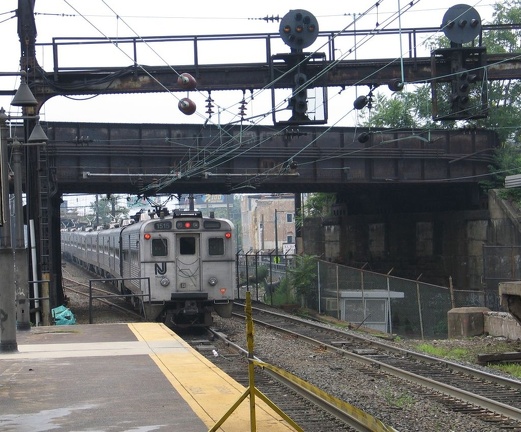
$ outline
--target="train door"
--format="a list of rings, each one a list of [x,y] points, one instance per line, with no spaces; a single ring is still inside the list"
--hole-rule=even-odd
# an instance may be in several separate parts
[[[201,278],[200,263],[200,233],[188,233],[186,234],[177,234],[176,239],[176,244],[175,261],[177,278],[177,292],[201,291],[201,287],[200,278]]]

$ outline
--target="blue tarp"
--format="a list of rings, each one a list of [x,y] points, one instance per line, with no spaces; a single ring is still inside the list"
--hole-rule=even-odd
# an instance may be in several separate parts
[[[52,315],[55,325],[72,325],[76,324],[76,320],[73,313],[67,307],[63,306],[59,306],[51,310]]]

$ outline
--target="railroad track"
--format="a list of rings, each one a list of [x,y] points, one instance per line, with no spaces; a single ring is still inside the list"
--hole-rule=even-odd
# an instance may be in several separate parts
[[[386,429],[383,424],[377,429],[370,428],[354,420],[350,414],[320,400],[310,397],[310,393],[298,385],[292,383],[267,369],[261,368],[255,368],[255,387],[265,395],[275,404],[303,430],[307,432],[340,431],[354,432],[383,431],[395,431],[391,428]],[[234,343],[221,333],[209,329],[210,334],[207,339],[197,336],[191,336],[183,335],[183,339],[191,345],[209,360],[245,387],[249,386],[247,351]],[[261,359],[255,358],[257,362],[262,363]]]
[[[495,426],[499,426],[514,430],[521,430],[521,382],[488,373],[462,365],[406,350],[349,333],[333,329],[327,326],[263,308],[253,307],[254,322],[294,337],[303,339],[323,349],[337,352],[362,366],[369,366],[374,369],[410,382],[429,392],[429,396],[436,399],[453,410],[479,416],[482,420],[493,422]],[[244,304],[237,304],[233,315],[244,319]]]
[[[102,296],[108,298],[100,298],[97,296],[91,300],[107,306],[111,310],[116,310],[123,313],[127,316],[143,321],[144,320],[143,316],[135,312],[128,303],[120,301],[118,303],[107,299],[112,298],[116,299],[119,294],[113,290],[109,290],[89,285],[74,279],[66,277],[62,277],[63,283],[63,288],[65,292],[69,291],[86,298],[90,297],[89,289],[101,294]],[[92,317],[92,311],[89,311],[90,318]]]

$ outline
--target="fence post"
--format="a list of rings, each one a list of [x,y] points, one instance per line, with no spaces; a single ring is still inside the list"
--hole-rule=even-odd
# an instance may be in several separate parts
[[[363,268],[364,269],[368,263],[366,262],[361,268],[360,270],[361,282],[362,305],[363,313],[363,322],[365,322],[367,318],[366,313],[365,291],[364,272]]]
[[[337,263],[336,266],[336,279],[337,297],[337,319],[341,320],[340,307],[340,303],[339,284],[339,267]]]
[[[320,260],[317,260],[317,272],[318,284],[317,282],[318,290],[318,312],[320,315],[321,311],[321,289],[320,270]]]
[[[453,285],[452,276],[449,276],[449,289],[450,293],[451,307],[454,308],[455,308],[455,304],[454,291]]]
[[[389,325],[389,334],[392,334],[392,325],[391,308],[390,285],[390,278],[389,276],[394,269],[394,266],[387,274],[386,278],[387,282],[388,300],[388,312],[387,317]]]
[[[421,278],[422,274],[420,274],[417,279],[416,281],[417,299],[419,315],[420,328],[421,334],[421,339],[424,340],[423,320],[422,315],[421,301],[420,294],[419,279]]]

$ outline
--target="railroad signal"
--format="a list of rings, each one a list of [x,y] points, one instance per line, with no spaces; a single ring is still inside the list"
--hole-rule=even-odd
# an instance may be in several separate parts
[[[292,104],[293,112],[300,115],[305,115],[308,107],[307,102],[307,88],[303,87],[307,80],[306,75],[301,73],[297,73],[294,78],[295,82],[295,86],[292,98]]]
[[[309,46],[315,41],[318,36],[319,27],[317,19],[310,12],[300,9],[295,10],[291,10],[282,18],[279,29],[279,33],[284,43],[294,50],[301,50]]]
[[[471,73],[467,70],[462,69],[462,70],[457,71],[455,79],[453,81],[453,86],[451,98],[452,106],[452,113],[460,113],[466,111],[469,107],[470,97],[470,93],[472,86],[477,80],[477,75]]]

